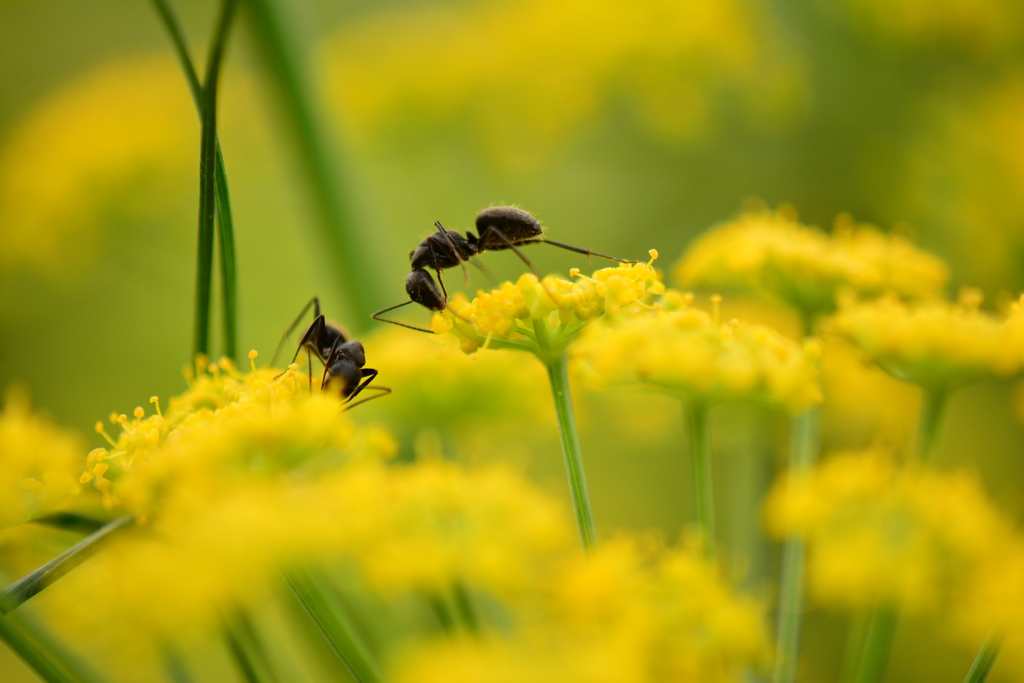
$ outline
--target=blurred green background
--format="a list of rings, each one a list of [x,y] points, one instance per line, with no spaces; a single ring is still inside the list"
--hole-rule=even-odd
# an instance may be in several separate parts
[[[558,240],[633,259],[655,246],[666,269],[700,231],[735,214],[748,199],[795,205],[803,221],[828,228],[839,213],[907,234],[951,263],[955,285],[979,285],[993,306],[1024,290],[1024,4],[1016,0],[596,1],[304,2],[281,3],[300,47],[328,149],[360,233],[365,288],[375,308],[403,301],[408,252],[438,221],[463,231],[484,206],[513,202],[534,212]],[[151,4],[140,0],[3,0],[0,4],[0,388],[16,380],[28,386],[36,404],[64,424],[88,433],[96,419],[181,391],[191,343],[200,130],[187,88]],[[220,133],[232,194],[240,279],[240,352],[258,348],[263,363],[302,304],[318,293],[328,315],[366,339],[369,363],[397,395],[354,413],[355,419],[390,421],[407,452],[438,447],[467,458],[514,457],[556,492],[565,488],[547,390],[510,382],[473,387],[481,401],[462,406],[451,398],[458,385],[430,394],[441,365],[399,369],[401,354],[431,354],[421,346],[371,340],[380,326],[355,315],[330,257],[292,133],[243,8],[221,78]],[[689,514],[678,405],[641,394],[593,395],[580,389],[583,445],[599,527],[652,529],[674,538]],[[716,414],[717,462],[727,545],[751,566],[750,585],[771,600],[771,549],[748,538],[758,503],[786,443],[783,418],[739,406]],[[1024,480],[1017,460],[1024,435],[1016,419],[1013,386],[989,384],[968,389],[954,398],[938,460],[978,468],[999,503],[1024,515]],[[902,630],[889,680],[959,680],[972,653],[948,649],[931,656],[942,637],[915,623]],[[808,623],[806,681],[830,680],[842,651],[844,621],[816,611]],[[199,64],[214,21],[216,2],[175,1]],[[873,437],[851,413],[826,414],[826,444],[847,447],[867,445]],[[586,259],[538,246],[529,253],[540,272],[566,272]],[[522,266],[508,253],[483,257],[498,277],[514,277]],[[454,269],[446,283],[469,292],[487,282],[473,270],[468,288]],[[913,394],[890,409],[912,420]],[[488,393],[507,391],[514,398],[499,406]],[[421,387],[399,396],[417,371]],[[415,310],[408,319],[425,325],[426,311]],[[500,408],[502,424],[484,422]]]

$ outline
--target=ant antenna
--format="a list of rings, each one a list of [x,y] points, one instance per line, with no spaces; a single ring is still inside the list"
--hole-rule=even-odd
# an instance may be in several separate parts
[[[591,256],[596,256],[608,260],[620,263],[636,264],[641,262],[636,260],[626,260],[613,257],[589,250],[548,239],[546,237],[536,241],[536,243],[544,243],[577,253],[587,255],[589,260]]]

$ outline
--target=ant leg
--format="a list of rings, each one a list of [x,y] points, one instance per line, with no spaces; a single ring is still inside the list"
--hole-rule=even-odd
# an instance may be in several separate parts
[[[307,351],[307,371],[309,382],[309,392],[312,396],[312,375],[311,356],[311,352],[307,345],[306,349]],[[325,373],[327,367],[325,363]]]
[[[314,317],[320,317],[320,305],[318,296],[314,296],[302,309],[300,313],[287,329],[278,345],[269,365],[274,366],[277,358],[285,343],[289,335],[294,331],[310,308],[312,306],[314,309]]]
[[[392,393],[392,389],[387,387],[377,386],[368,387],[369,390],[379,391],[381,393],[361,399],[353,403],[347,404],[343,407],[342,412],[344,412],[353,408],[358,405],[365,403],[371,400],[385,396]]]
[[[380,317],[379,315],[405,306],[415,302],[410,300],[400,304],[377,311],[371,315],[372,319],[397,325],[405,328],[432,334],[436,334],[431,330],[418,327],[397,321]]]
[[[468,285],[469,281],[468,270],[466,269],[465,262],[461,257],[455,243],[451,238],[447,230],[441,225],[439,221],[435,221],[435,225],[444,236],[445,239],[454,254],[460,257],[460,264],[464,273],[464,285]],[[438,277],[440,281],[440,271],[438,271]]]
[[[293,364],[304,346],[309,353],[311,340],[316,340],[316,353],[321,362],[325,362],[320,356],[320,346],[319,342],[325,332],[326,324],[323,314],[318,314],[300,341],[295,353],[289,364]],[[311,375],[311,358],[307,358],[308,370]],[[274,377],[275,379],[281,376],[287,371],[283,371]]]
[[[626,260],[613,257],[589,250],[558,242],[545,238],[528,243],[544,243],[578,253],[588,255],[588,261],[591,256],[595,256],[612,261],[620,263],[625,263],[634,264],[640,262],[635,260]]]
[[[333,358],[339,343],[342,338],[338,337],[334,342],[324,363],[324,370],[321,383],[320,392],[322,393],[329,379],[328,374],[331,361]],[[312,381],[311,374],[311,368],[310,371],[310,382]]]
[[[531,261],[506,237],[502,231],[492,226],[489,229],[503,241],[527,266],[530,270],[537,278],[542,287],[552,300],[557,302],[553,294],[544,282],[543,278],[539,274],[534,267]],[[528,244],[533,242],[524,242]]]

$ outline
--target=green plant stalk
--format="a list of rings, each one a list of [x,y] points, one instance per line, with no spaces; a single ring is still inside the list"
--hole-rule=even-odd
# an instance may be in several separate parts
[[[945,390],[922,388],[921,409],[919,419],[915,447],[915,454],[919,462],[927,462],[933,454],[941,422],[947,402],[948,394]]]
[[[237,361],[237,275],[230,196],[222,151],[218,137],[215,141],[215,173],[217,220],[216,225],[221,247],[221,277],[223,301],[224,356]],[[152,0],[168,32],[190,89],[197,112],[202,123],[205,102],[203,89],[189,55],[187,43],[181,26],[166,0]]]
[[[73,546],[63,553],[12,584],[0,595],[0,613],[6,613],[16,608],[69,572],[95,553],[100,547],[119,531],[134,521],[134,515],[125,515],[111,522]]]
[[[786,540],[783,549],[778,617],[775,667],[773,673],[773,683],[793,683],[796,679],[799,661],[799,652],[803,597],[805,549],[803,539],[794,536]],[[791,477],[803,478],[808,475],[817,457],[819,446],[820,411],[815,407],[792,419],[790,455],[788,470]]]
[[[711,451],[708,424],[708,408],[696,402],[684,407],[688,420],[691,451],[690,456],[692,468],[692,492],[694,511],[694,521],[701,535],[707,559],[714,560],[716,553],[716,537]]]
[[[593,514],[588,492],[584,468],[575,420],[567,368],[568,360],[563,347],[554,348],[545,320],[535,320],[533,326],[540,352],[534,353],[546,367],[555,405],[563,454],[580,538],[585,551],[589,552],[597,548],[597,537]]]
[[[280,680],[276,675],[264,648],[247,614],[242,610],[238,610],[230,617],[224,619],[224,633],[229,650],[244,677],[251,683],[276,683]]]
[[[34,671],[38,674],[40,678],[48,683],[79,683],[83,680],[64,669],[14,622],[8,617],[0,615],[0,639]],[[9,611],[4,603],[4,610]]]
[[[870,616],[870,612],[866,610],[858,610],[850,619],[849,631],[845,648],[842,673],[841,679],[842,683],[853,683],[859,661],[859,657],[864,643]]]
[[[337,601],[328,580],[317,570],[292,569],[284,576],[289,586],[309,616],[316,625],[330,646],[359,683],[381,683],[384,679],[381,669],[369,646],[350,616]]]
[[[1000,636],[993,632],[989,634],[978,653],[963,683],[984,683],[986,680],[998,656],[1002,640]]]
[[[854,683],[880,683],[883,679],[887,667],[899,621],[898,611],[893,606],[877,606],[872,612],[865,636],[864,643],[856,673],[854,677]]]
[[[256,41],[262,48],[268,67],[282,94],[285,113],[293,128],[300,158],[308,179],[319,216],[319,240],[333,261],[341,295],[345,297],[351,317],[348,323],[356,334],[365,329],[371,313],[382,305],[378,292],[385,291],[374,264],[374,253],[360,237],[361,232],[348,197],[342,191],[342,181],[331,159],[337,155],[324,132],[315,111],[298,40],[292,34],[288,12],[295,5],[277,0],[246,0]]]
[[[216,208],[216,112],[217,92],[220,70],[227,38],[237,0],[224,0],[208,59],[202,90],[200,164],[200,192],[198,230],[194,355],[209,355],[211,294],[212,282],[214,227]]]

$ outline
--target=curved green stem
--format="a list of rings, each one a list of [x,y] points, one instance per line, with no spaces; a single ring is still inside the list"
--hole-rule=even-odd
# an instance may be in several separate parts
[[[221,269],[224,335],[224,356],[237,361],[237,273],[233,231],[233,219],[223,155],[218,137],[215,141],[215,172],[217,223],[221,252]],[[170,36],[190,89],[198,113],[202,122],[205,103],[204,92],[190,57],[183,30],[166,0],[152,0]]]
[[[805,547],[802,539],[794,536],[785,541],[783,553],[777,631],[776,657],[773,683],[793,683],[797,678],[803,598]],[[816,407],[793,419],[791,429],[791,441],[789,467],[790,476],[801,478],[806,477],[815,462],[819,448],[819,434],[820,412]]]
[[[567,368],[568,362],[564,351],[545,361],[552,390],[557,416],[562,446],[576,519],[582,544],[585,550],[590,551],[597,547],[597,537],[593,514],[589,498],[572,403]]]
[[[684,407],[689,418],[689,431],[691,446],[692,482],[694,513],[694,521],[701,534],[708,558],[713,560],[716,553],[716,538],[711,451],[708,429],[708,410],[706,406],[696,403]]]
[[[78,683],[79,679],[66,671],[51,658],[8,617],[0,615],[0,639],[47,683]]]
[[[998,656],[1001,644],[1001,638],[994,632],[989,634],[978,653],[963,683],[984,683],[986,680]]]
[[[948,394],[945,390],[922,388],[921,410],[918,425],[915,448],[916,457],[921,462],[927,462],[933,453],[941,421],[947,401]]]
[[[9,586],[0,596],[0,614],[14,609],[62,577],[92,555],[116,533],[134,521],[134,515],[125,515],[111,522],[82,540],[60,555]]]
[[[854,683],[879,683],[883,680],[890,656],[899,620],[898,611],[892,607],[887,605],[876,607],[872,612],[865,636],[864,644],[857,670],[853,679]]]

